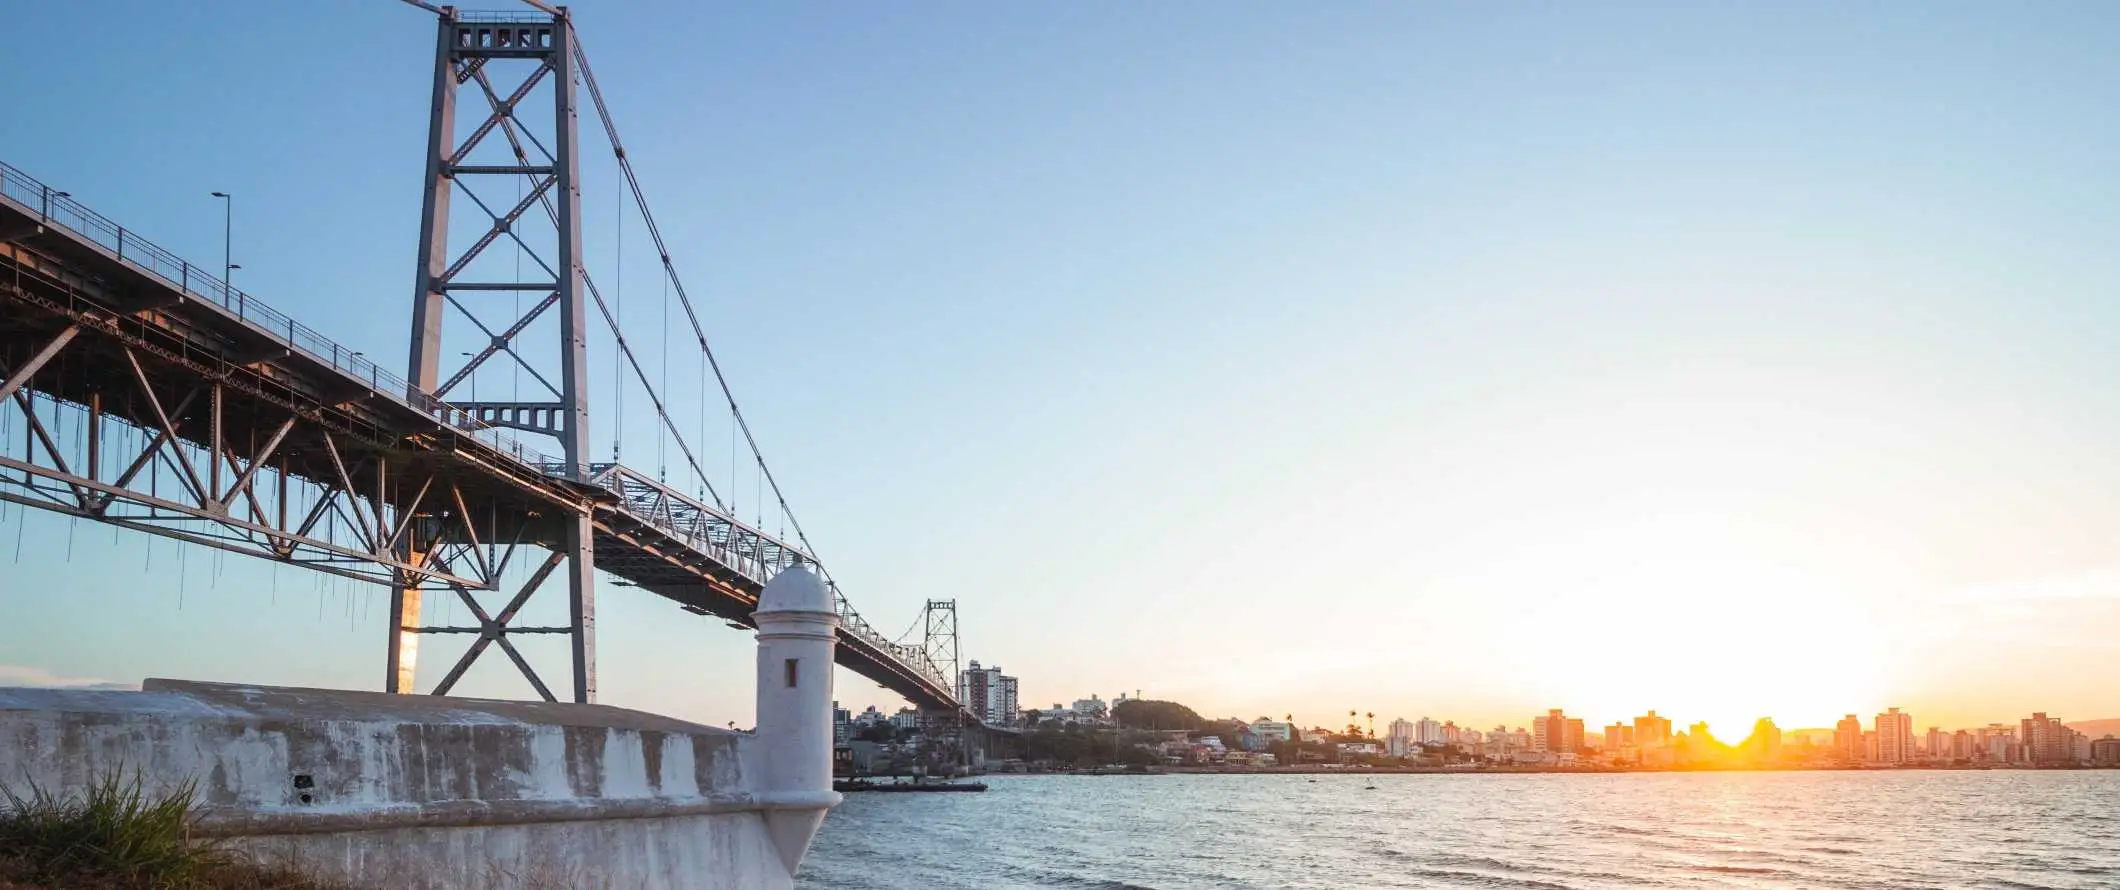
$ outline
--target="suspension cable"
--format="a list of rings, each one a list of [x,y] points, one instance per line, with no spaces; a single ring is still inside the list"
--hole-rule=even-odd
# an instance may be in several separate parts
[[[726,503],[707,478],[695,455],[664,408],[658,396],[652,390],[617,326],[608,306],[604,304],[600,291],[585,267],[577,263],[576,270],[580,273],[584,285],[596,303],[607,325],[612,330],[621,354],[629,362],[645,389],[650,389],[649,395],[656,408],[659,419],[677,442],[688,463],[699,477],[706,492],[717,505],[734,516],[735,506],[734,493]],[[556,230],[561,228],[558,213],[551,196],[548,192],[539,196],[539,203]],[[524,155],[514,125],[505,119],[501,124],[502,130],[515,149],[519,158]],[[484,85],[484,74],[480,72],[474,76]]]
[[[664,272],[678,296],[699,345],[729,406],[732,417],[753,454],[761,480],[770,486],[777,503],[805,549],[812,558],[822,562],[799,522],[788,505],[781,489],[766,463],[755,437],[733,395],[733,391],[709,345],[703,326],[670,257],[669,251],[649,208],[643,190],[626,154],[618,131],[594,77],[591,66],[577,35],[570,32],[572,47],[583,78],[636,204],[642,213],[645,225],[659,253]]]

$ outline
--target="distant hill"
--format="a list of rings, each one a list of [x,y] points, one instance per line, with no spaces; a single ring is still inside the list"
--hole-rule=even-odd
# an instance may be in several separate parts
[[[1199,731],[1207,722],[1189,707],[1169,701],[1138,699],[1130,699],[1115,703],[1112,710],[1113,720],[1122,727],[1142,729]]]
[[[2108,718],[2085,721],[2070,722],[2066,724],[2071,728],[2083,733],[2093,739],[2097,739],[2109,735],[2120,737],[2120,718]]]

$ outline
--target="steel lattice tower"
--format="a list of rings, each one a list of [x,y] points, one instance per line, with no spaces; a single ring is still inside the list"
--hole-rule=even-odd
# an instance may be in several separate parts
[[[588,391],[576,100],[576,58],[568,15],[463,13],[446,6],[440,11],[407,379],[414,386],[486,424],[556,438],[561,458],[545,471],[581,483],[589,476]],[[485,619],[480,640],[435,691],[446,692],[489,642],[497,642],[542,692],[546,689],[504,636],[508,619],[530,592],[560,568],[569,592],[569,626],[538,631],[563,632],[571,638],[574,702],[595,700],[595,620],[591,518],[586,505],[563,518],[548,544],[556,552],[497,620]],[[412,691],[422,599],[412,578],[393,585],[386,688],[394,693]],[[549,393],[550,399],[499,401],[458,398],[455,391],[482,364],[501,354],[514,361]],[[461,316],[482,334],[482,346],[444,380],[443,320],[446,313]],[[523,356],[535,344],[525,333],[546,312],[557,314],[557,343],[534,354],[557,358],[556,382]],[[448,239],[458,192],[476,207],[477,239],[452,256]],[[482,122],[459,140],[456,113],[458,90],[473,84],[489,109]],[[479,259],[504,238],[520,248],[515,276]],[[514,204],[489,203],[487,183],[523,184]],[[525,70],[519,85],[504,95],[496,89],[493,76],[503,69]],[[485,144],[487,156],[497,152],[496,131],[512,152],[513,162],[481,162],[474,155]],[[531,126],[544,116],[529,99],[549,79],[549,126]],[[512,313],[492,295],[512,292],[525,298]]]
[[[955,600],[928,600],[924,610],[924,654],[932,668],[947,677],[960,701],[964,696],[956,606]],[[946,712],[923,708],[921,712],[922,734],[931,757],[946,762],[962,762],[964,721],[961,709],[952,709]]]

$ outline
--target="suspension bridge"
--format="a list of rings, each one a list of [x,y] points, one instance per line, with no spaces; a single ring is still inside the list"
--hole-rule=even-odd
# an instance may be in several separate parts
[[[990,728],[959,699],[955,604],[931,601],[914,640],[891,639],[862,617],[831,577],[787,503],[728,384],[565,10],[477,13],[413,2],[435,16],[437,32],[406,371],[400,376],[226,282],[229,265],[202,267],[170,252],[25,172],[0,162],[0,410],[17,419],[21,434],[0,437],[0,500],[383,586],[389,591],[387,626],[378,630],[384,690],[414,693],[423,637],[470,639],[427,692],[448,694],[476,661],[499,652],[543,700],[597,700],[597,573],[671,601],[676,609],[747,628],[763,584],[788,565],[812,564],[828,579],[841,620],[838,662],[915,703],[931,727],[981,732]],[[658,369],[636,349],[583,256],[580,111],[590,112],[622,176],[627,208],[648,234],[675,333],[695,344],[703,379],[696,418],[671,403],[667,349]],[[614,346],[614,413],[638,393],[659,430],[656,472],[591,457],[590,331],[600,319]],[[721,411],[787,534],[741,518],[733,492],[717,488],[702,455],[707,414]],[[538,633],[568,640],[570,687],[556,691],[512,639]],[[493,364],[532,384],[507,400],[476,399],[478,373]],[[529,627],[521,615],[537,595],[565,598],[565,624]],[[460,602],[476,625],[425,624],[430,597]],[[686,486],[669,482],[672,451]]]

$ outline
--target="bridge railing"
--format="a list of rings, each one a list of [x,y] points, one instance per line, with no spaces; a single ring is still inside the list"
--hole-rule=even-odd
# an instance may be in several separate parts
[[[119,262],[157,278],[188,295],[222,308],[255,330],[319,362],[330,365],[373,390],[534,466],[549,459],[510,435],[414,387],[403,378],[382,369],[362,353],[344,347],[210,273],[209,268],[195,265],[81,204],[66,192],[54,190],[17,168],[0,161],[0,194],[38,214],[43,223],[63,228],[110,252]]]
[[[590,483],[615,494],[629,517],[660,529],[667,535],[733,569],[762,587],[779,570],[800,563],[819,565],[812,555],[732,516],[725,511],[618,463],[592,464]],[[860,615],[826,573],[843,629],[954,697],[954,686],[929,661],[924,647],[899,644],[879,632]],[[551,461],[540,467],[551,475],[560,473],[563,465]]]

